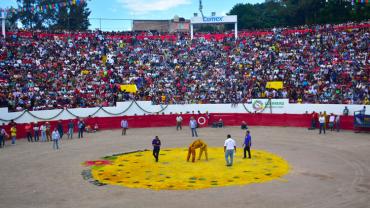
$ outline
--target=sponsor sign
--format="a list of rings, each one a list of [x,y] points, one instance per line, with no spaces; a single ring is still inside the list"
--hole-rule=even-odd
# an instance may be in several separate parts
[[[263,112],[266,108],[270,108],[270,103],[269,99],[252,99],[252,107],[254,111],[259,112]],[[286,99],[272,99],[271,102],[271,108],[284,108],[288,102],[288,100]]]
[[[283,89],[283,82],[281,81],[271,81],[266,83],[266,88],[269,89]]]
[[[129,93],[136,93],[137,91],[137,86],[134,84],[124,84],[120,85],[120,87],[121,91],[125,91]]]
[[[204,24],[221,23],[236,23],[237,21],[237,16],[235,15],[232,15],[228,16],[217,16],[205,17],[207,16],[201,17],[193,17],[191,20],[191,24]]]

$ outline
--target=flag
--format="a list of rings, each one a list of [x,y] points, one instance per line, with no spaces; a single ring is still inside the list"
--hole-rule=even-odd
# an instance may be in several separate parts
[[[266,83],[266,88],[271,89],[283,89],[283,82],[281,81],[271,81]]]
[[[137,86],[134,84],[124,84],[120,85],[120,87],[121,91],[125,91],[129,93],[136,93],[137,91]]]

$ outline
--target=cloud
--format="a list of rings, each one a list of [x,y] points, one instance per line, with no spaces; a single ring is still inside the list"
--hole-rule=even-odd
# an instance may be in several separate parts
[[[182,5],[186,5],[191,4],[191,0],[117,0],[118,2],[131,11],[131,13],[138,14],[144,14],[149,12],[160,11],[166,11],[172,8]]]

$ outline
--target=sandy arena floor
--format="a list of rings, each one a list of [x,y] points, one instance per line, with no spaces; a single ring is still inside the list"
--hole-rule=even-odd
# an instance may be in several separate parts
[[[94,134],[86,134],[84,139],[63,140],[59,151],[52,151],[52,143],[28,143],[24,140],[18,141],[15,146],[8,145],[5,149],[0,149],[0,207],[9,208],[87,208],[96,207],[100,208],[131,207],[137,208],[152,207],[170,208],[177,207],[260,207],[285,208],[289,207],[306,208],[324,208],[328,207],[339,208],[370,208],[370,134],[356,134],[350,131],[340,132],[329,132],[325,135],[319,135],[317,131],[310,131],[303,128],[251,127],[253,142],[253,148],[265,150],[283,156],[290,164],[293,170],[284,177],[287,181],[276,180],[271,182],[241,186],[215,188],[192,191],[157,191],[141,189],[132,189],[120,186],[96,186],[83,179],[81,175],[82,170],[87,169],[80,164],[88,160],[95,160],[104,156],[147,148],[151,148],[151,140],[154,135],[158,135],[162,141],[162,148],[169,147],[186,147],[192,140],[188,127],[178,133],[174,128],[129,129],[127,136],[121,136],[119,130],[98,132]],[[231,134],[237,141],[240,146],[245,132],[236,127],[228,127],[221,129],[204,128],[199,130],[200,138],[204,139],[210,146],[222,146],[227,134]],[[239,152],[238,157],[243,156]]]

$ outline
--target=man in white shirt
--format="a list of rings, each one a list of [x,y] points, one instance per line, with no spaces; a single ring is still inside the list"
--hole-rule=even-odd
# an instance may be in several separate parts
[[[329,126],[331,131],[333,131],[334,128],[335,116],[332,112],[329,118]]]
[[[121,121],[122,135],[126,135],[126,132],[128,128],[128,121],[125,119],[124,119]]]
[[[232,139],[230,135],[227,135],[227,139],[226,139],[224,144],[224,148],[226,163],[227,166],[232,166],[233,163],[234,151],[236,152],[236,144],[235,140]],[[230,157],[230,161],[229,159]]]
[[[324,115],[320,113],[319,119],[319,123],[320,127],[319,133],[320,135],[322,131],[322,129],[325,135],[325,125],[324,127],[325,123],[325,116]]]
[[[197,130],[196,131],[197,125],[197,121],[193,118],[195,117],[191,117],[189,123],[189,124],[190,129],[191,127],[192,137],[196,136],[194,137],[198,137]]]
[[[53,132],[52,132],[53,148],[54,149],[59,149],[59,145],[60,135],[57,129],[55,128]]]
[[[177,125],[176,126],[176,130],[180,130],[178,129],[182,130],[182,123],[183,119],[181,115],[179,115],[176,117],[176,121]]]

